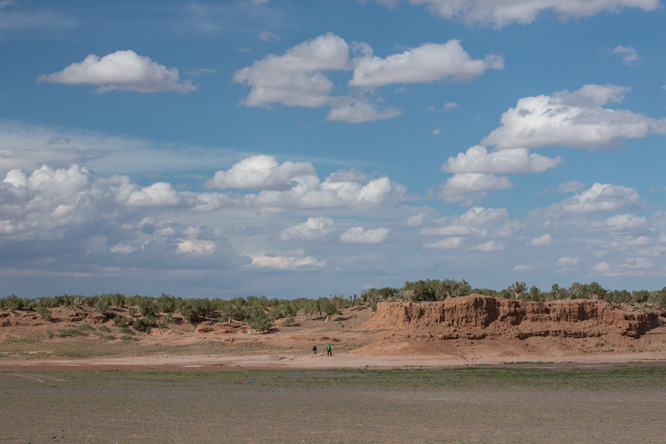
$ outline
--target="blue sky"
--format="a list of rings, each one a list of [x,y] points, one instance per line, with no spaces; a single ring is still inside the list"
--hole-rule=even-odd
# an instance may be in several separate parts
[[[401,286],[406,280],[464,278],[473,286],[501,289],[518,280],[548,290],[552,284],[596,281],[609,288],[660,289],[666,285],[666,180],[664,176],[666,129],[666,12],[660,0],[406,0],[293,2],[269,0],[210,2],[111,2],[0,0],[0,274],[3,293],[28,297],[115,292],[192,297],[310,297],[359,293],[368,287]]]

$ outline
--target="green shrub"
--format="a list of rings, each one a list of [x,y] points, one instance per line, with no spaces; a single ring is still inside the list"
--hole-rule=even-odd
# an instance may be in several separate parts
[[[114,293],[116,294],[111,295],[111,299],[112,305],[116,306],[117,307],[121,307],[121,308],[125,306],[126,300],[125,296],[119,293]]]
[[[103,295],[97,301],[96,305],[96,309],[99,314],[104,315],[110,306],[111,302],[110,298],[107,297]]]
[[[113,322],[114,326],[121,328],[126,326],[128,322],[127,318],[126,318],[122,316],[118,315],[113,318]]]
[[[125,327],[120,328],[119,332],[125,334],[133,335],[134,333],[129,327],[123,326]]]
[[[102,332],[110,332],[110,329],[108,327],[101,325],[103,326],[101,326],[97,329]]]
[[[78,329],[83,332],[90,332],[95,331],[95,328],[88,324],[83,324],[79,326]]]
[[[124,335],[120,337],[120,340],[127,341],[129,341],[133,339],[133,337],[129,335]]]
[[[112,335],[103,335],[105,336],[101,336],[101,339],[109,341],[116,340],[116,337]]]
[[[137,319],[132,323],[132,327],[136,330],[142,332],[150,333],[151,327],[152,327],[156,325],[148,319],[146,318],[139,318],[141,319]]]
[[[154,314],[155,308],[155,304],[152,298],[144,296],[139,299],[138,304],[139,310],[142,316],[146,316]]]
[[[37,306],[36,310],[39,315],[45,320],[50,322],[52,319],[51,313],[49,309],[45,306],[40,303],[41,304]]]
[[[13,294],[7,297],[0,300],[0,308],[11,310],[12,314],[15,310],[20,310],[24,308],[25,304],[24,299],[20,298]]]
[[[265,313],[261,308],[255,308],[252,312],[249,322],[251,328],[258,331],[266,331],[273,327],[273,321],[270,316]]]

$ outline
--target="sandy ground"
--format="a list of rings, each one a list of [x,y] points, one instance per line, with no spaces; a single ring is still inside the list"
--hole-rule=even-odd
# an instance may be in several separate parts
[[[403,368],[442,368],[485,365],[495,365],[511,363],[536,363],[571,364],[587,365],[639,363],[666,363],[666,353],[645,352],[647,353],[613,353],[560,356],[513,356],[509,359],[493,357],[480,357],[469,359],[441,356],[371,356],[348,353],[336,354],[332,357],[321,355],[316,357],[308,356],[292,356],[281,354],[258,354],[233,356],[209,355],[179,355],[119,356],[78,359],[31,359],[23,357],[0,357],[0,371],[33,370],[106,370],[110,369],[127,370],[172,370],[203,369],[213,370],[236,369],[380,369]]]

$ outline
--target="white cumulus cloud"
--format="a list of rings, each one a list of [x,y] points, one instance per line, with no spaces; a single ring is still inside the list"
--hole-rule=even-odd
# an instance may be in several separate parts
[[[581,214],[620,211],[630,209],[640,209],[642,206],[642,200],[635,188],[631,188],[609,184],[605,184],[595,183],[588,189],[551,207],[552,211],[561,211],[567,213]]]
[[[177,68],[168,68],[153,61],[147,57],[139,55],[131,50],[115,51],[101,58],[94,54],[89,55],[81,62],[71,64],[61,71],[51,74],[39,76],[38,80],[42,82],[72,84],[88,84],[98,86],[97,92],[105,92],[115,90],[122,90],[142,92],[146,93],[162,91],[173,91],[181,93],[188,93],[197,89],[189,80],[181,82]]]
[[[484,60],[472,58],[463,48],[459,40],[452,40],[443,44],[429,43],[383,59],[375,56],[357,59],[352,79],[348,83],[353,86],[366,86],[375,87],[395,83],[426,83],[448,78],[458,81],[466,81],[483,74],[486,69],[503,69],[503,58],[495,55],[487,56]]]
[[[555,242],[553,238],[550,234],[547,233],[541,236],[537,237],[536,237],[527,242],[528,247],[529,246],[546,246],[551,245]]]
[[[500,190],[511,188],[513,185],[508,177],[501,176],[497,176],[490,174],[468,173],[458,173],[449,178],[442,186],[439,194],[442,199],[449,203],[460,202],[472,198],[486,198],[489,191]]]
[[[443,171],[454,173],[502,174],[516,174],[539,173],[558,166],[562,161],[561,157],[552,158],[532,153],[530,154],[528,150],[520,148],[495,151],[489,153],[485,147],[477,145],[468,149],[466,153],[460,153],[455,157],[450,157],[442,167]]]
[[[462,237],[448,237],[450,238],[443,239],[435,242],[424,244],[423,247],[427,249],[440,249],[444,250],[455,249],[459,248],[466,239]]]
[[[615,54],[622,54],[622,60],[625,64],[630,65],[636,64],[640,61],[641,57],[633,46],[625,46],[619,45],[611,51]]]
[[[266,106],[272,103],[280,103],[290,106],[320,107],[326,105],[329,101],[329,92],[333,89],[333,84],[321,71],[348,69],[349,46],[345,40],[335,34],[329,33],[305,42],[291,48],[282,55],[269,55],[250,66],[237,71],[234,75],[234,81],[252,87],[249,94],[242,103],[247,106]]]
[[[590,226],[592,229],[605,230],[616,232],[625,232],[639,230],[646,228],[648,226],[648,222],[647,218],[627,213],[622,214],[618,214],[610,217],[600,222],[592,222]]]
[[[185,239],[179,239],[176,241],[177,247],[176,253],[194,256],[208,256],[214,254],[216,250],[215,243],[209,240],[203,240],[191,238],[187,238]]]
[[[666,119],[658,120],[627,110],[620,110],[603,107],[609,103],[621,103],[628,88],[612,85],[586,85],[573,93],[566,90],[558,92],[550,96],[543,95],[519,99],[515,108],[511,108],[502,115],[501,120],[502,125],[482,140],[483,145],[494,145],[498,149],[537,148],[552,145],[558,145],[575,148],[601,149],[622,146],[625,139],[646,137],[650,132],[665,133]]]
[[[297,177],[315,174],[313,164],[306,162],[294,162],[288,161],[280,164],[273,156],[263,155],[256,155],[244,159],[234,165],[228,170],[217,171],[213,179],[206,182],[207,188],[225,189],[229,188],[263,190],[286,190],[291,188],[291,182]]]
[[[303,223],[291,226],[280,232],[279,238],[282,240],[313,240],[327,235],[331,233],[334,225],[334,221],[327,217],[310,217]]]

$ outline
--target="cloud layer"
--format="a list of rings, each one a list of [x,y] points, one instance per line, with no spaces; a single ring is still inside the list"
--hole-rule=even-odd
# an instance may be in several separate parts
[[[533,22],[543,11],[551,11],[562,21],[572,18],[580,18],[595,15],[605,11],[616,12],[624,8],[639,8],[645,11],[651,11],[660,7],[659,0],[602,0],[583,2],[574,0],[425,0],[408,0],[413,4],[425,5],[435,14],[471,25],[491,26],[497,28],[501,28],[513,23],[527,24]]]

